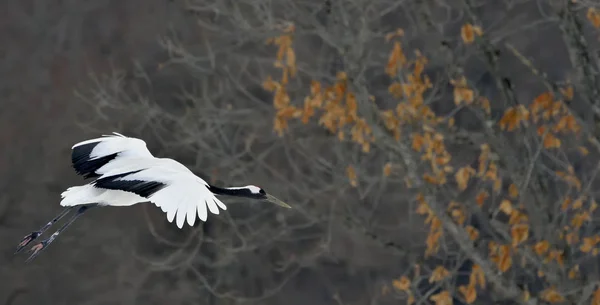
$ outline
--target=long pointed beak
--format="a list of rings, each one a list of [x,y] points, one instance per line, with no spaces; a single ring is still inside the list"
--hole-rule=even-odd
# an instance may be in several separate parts
[[[284,202],[273,196],[269,194],[267,194],[267,196],[266,200],[277,205],[287,208],[291,208],[291,206],[290,206]]]

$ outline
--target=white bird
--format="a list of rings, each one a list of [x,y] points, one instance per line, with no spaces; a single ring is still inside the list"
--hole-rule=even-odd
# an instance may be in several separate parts
[[[107,135],[77,143],[72,148],[72,165],[77,173],[85,178],[93,178],[94,180],[84,185],[70,187],[61,194],[62,200],[59,205],[65,207],[62,212],[40,229],[25,236],[19,244],[15,253],[19,252],[67,214],[72,208],[78,207],[71,219],[49,237],[31,248],[32,255],[25,261],[31,261],[43,250],[64,230],[88,209],[97,206],[129,206],[143,202],[152,202],[164,212],[169,222],[175,220],[177,227],[181,229],[187,220],[188,225],[193,226],[197,216],[203,221],[207,220],[208,212],[217,215],[227,208],[215,195],[227,195],[268,201],[289,209],[290,206],[256,186],[252,185],[222,188],[211,185],[195,174],[182,164],[172,159],[154,157],[147,148],[144,140],[124,136],[113,131],[113,135]]]

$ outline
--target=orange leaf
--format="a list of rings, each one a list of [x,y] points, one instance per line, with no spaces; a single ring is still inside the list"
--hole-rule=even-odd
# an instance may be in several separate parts
[[[320,95],[322,92],[321,83],[318,82],[313,80],[312,82],[311,80],[310,92],[311,90],[311,95],[314,96]]]
[[[537,242],[534,246],[534,250],[538,255],[542,255],[547,252],[550,246],[549,242],[545,240]]]
[[[406,303],[407,305],[411,305],[415,303],[415,298],[413,294],[411,293],[413,292],[409,292],[408,295],[407,301]]]
[[[560,90],[562,94],[565,98],[567,100],[572,100],[574,95],[574,91],[572,85],[571,87],[570,85],[565,88],[561,88]]]
[[[454,221],[456,221],[458,224],[463,225],[466,219],[466,215],[465,214],[461,209],[457,208],[452,210],[451,215]]]
[[[573,203],[572,207],[574,210],[578,210],[582,208],[583,207],[583,203],[584,197],[580,197]]]
[[[570,269],[570,270],[568,274],[569,279],[574,279],[576,278],[578,273],[579,273],[579,265],[577,265]]]
[[[592,251],[594,247],[597,243],[594,238],[589,237],[585,237],[584,236],[583,241],[580,247],[580,251],[585,252],[583,253],[588,253]]]
[[[393,280],[392,284],[394,288],[395,288],[402,291],[409,291],[410,285],[411,285],[411,281],[405,276],[403,276],[399,279]]]
[[[500,209],[501,211],[508,215],[511,215],[513,211],[513,209],[512,205],[510,201],[506,199],[505,199],[501,202]]]
[[[551,148],[560,148],[561,146],[561,141],[552,134],[550,133],[548,133],[544,136],[543,143],[544,148],[550,149]]]
[[[600,28],[600,14],[594,7],[590,7],[588,10],[586,15],[588,20],[589,20],[596,29]]]
[[[347,174],[348,177],[352,186],[355,187],[357,186],[357,177],[355,169],[351,166],[349,165],[346,170]]]
[[[511,198],[515,199],[519,196],[519,192],[518,188],[515,184],[511,184],[509,187],[509,194]]]
[[[290,70],[290,74],[292,77],[295,76],[296,70],[296,57],[293,48],[288,48],[286,52],[286,63],[287,65]]]
[[[432,273],[429,279],[429,283],[439,282],[450,275],[449,271],[442,266],[437,266]]]
[[[482,29],[478,26],[473,26],[472,24],[468,23],[461,27],[461,35],[462,39],[466,44],[470,44],[474,41],[475,37],[475,35],[480,36],[482,35]]]
[[[499,246],[497,248],[491,244],[490,243],[490,248],[493,248],[493,252],[497,252],[498,253],[493,253],[491,260],[496,263],[496,265],[500,272],[506,272],[512,265],[512,260],[510,247],[509,245],[505,245]]]
[[[561,211],[566,212],[564,211],[568,210],[571,205],[572,201],[573,200],[569,197],[566,197],[563,201],[561,205]]]
[[[473,303],[476,300],[477,296],[476,290],[474,286],[471,285],[467,286],[463,285],[459,287],[459,291],[460,291],[464,298],[466,303],[469,304]]]
[[[491,108],[489,99],[488,99],[485,97],[480,97],[479,100],[479,102],[487,115],[490,115],[491,113]]]
[[[523,242],[527,240],[529,233],[529,226],[526,224],[516,224],[518,225],[514,225],[511,229],[511,234],[513,247],[518,245]]]
[[[542,291],[541,296],[542,299],[550,303],[557,303],[565,301],[564,297],[554,288],[552,287]]]
[[[598,288],[597,288],[593,295],[591,304],[594,305],[600,305],[600,287]]]
[[[474,99],[474,94],[473,90],[469,89],[467,86],[467,82],[464,76],[456,80],[451,80],[451,82],[454,86],[454,92],[453,90],[454,98],[455,105],[459,105],[463,102],[468,105],[472,103]]]
[[[436,305],[452,305],[453,303],[452,297],[448,291],[443,291],[439,293],[431,296],[430,299],[431,301],[435,302]]]
[[[476,195],[476,202],[479,207],[481,207],[485,201],[489,196],[489,194],[487,191],[483,190]]]
[[[392,169],[392,165],[389,161],[388,163],[386,163],[383,169],[383,175],[387,177],[391,175]]]
[[[554,98],[552,93],[550,92],[544,92],[535,98],[533,102],[530,106],[531,112],[535,115],[537,115],[540,111],[548,109],[551,105]]]
[[[401,43],[395,40],[394,46],[390,54],[387,65],[385,70],[387,74],[391,77],[395,77],[397,75],[399,67],[400,67],[406,64],[406,58],[402,50]]]
[[[465,228],[468,234],[470,239],[473,241],[474,241],[478,238],[479,234],[478,230],[473,227],[469,225]]]
[[[460,168],[455,175],[455,178],[459,188],[461,191],[466,189],[471,176],[475,174],[475,170],[469,166],[461,168]]]
[[[529,120],[530,113],[522,104],[517,107],[511,107],[505,111],[503,117],[500,119],[499,124],[502,130],[512,131],[517,128],[518,128],[521,123],[525,124],[527,120]]]
[[[590,214],[586,211],[582,211],[584,212],[577,213],[573,216],[571,220],[571,224],[574,228],[578,229],[582,227],[585,222],[590,220]]]
[[[472,285],[476,284],[480,286],[480,288],[485,288],[486,284],[485,277],[485,275],[483,271],[479,265],[475,264],[472,268],[472,272],[470,277],[470,281]]]
[[[268,91],[271,92],[275,91],[275,90],[279,85],[279,83],[271,78],[271,76],[269,76],[263,83],[263,88]]]
[[[415,151],[419,152],[422,150],[424,143],[425,139],[422,135],[414,133],[412,136],[413,139],[412,144],[412,149]]]

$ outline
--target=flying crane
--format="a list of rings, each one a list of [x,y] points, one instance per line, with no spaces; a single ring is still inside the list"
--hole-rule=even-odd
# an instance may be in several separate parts
[[[177,227],[181,229],[186,221],[189,226],[194,226],[197,217],[206,222],[209,212],[215,215],[228,208],[217,198],[217,195],[233,196],[259,200],[265,200],[286,208],[291,207],[259,187],[252,185],[222,188],[209,184],[182,164],[170,158],[157,158],[152,155],[143,140],[113,132],[113,134],[80,142],[73,146],[71,155],[72,165],[76,173],[92,181],[84,185],[70,187],[62,193],[60,205],[64,207],[63,211],[38,230],[26,235],[18,245],[15,254],[21,252],[24,248],[70,212],[75,209],[74,215],[49,237],[33,246],[29,251],[33,252],[25,262],[31,261],[45,249],[69,226],[78,218],[91,208],[99,206],[129,206],[144,202],[152,202],[166,214],[167,220],[171,223],[175,220]]]

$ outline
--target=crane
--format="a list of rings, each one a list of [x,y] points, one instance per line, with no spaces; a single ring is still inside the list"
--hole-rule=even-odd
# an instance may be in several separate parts
[[[182,229],[186,221],[189,226],[193,226],[197,218],[206,222],[209,212],[215,215],[228,208],[216,196],[232,196],[258,200],[264,200],[286,208],[292,207],[257,186],[252,185],[221,188],[208,183],[179,162],[169,158],[158,158],[153,156],[147,147],[145,141],[114,132],[111,134],[79,142],[72,147],[71,156],[72,165],[77,174],[93,181],[86,184],[67,188],[61,195],[60,205],[64,207],[60,213],[38,230],[25,236],[18,245],[15,254],[19,253],[29,244],[73,210],[75,211],[71,218],[50,236],[32,247],[28,252],[32,253],[26,261],[31,261],[45,249],[66,229],[78,218],[91,208],[101,206],[129,206],[147,201],[153,203],[165,213],[169,223],[175,221],[178,228]]]

